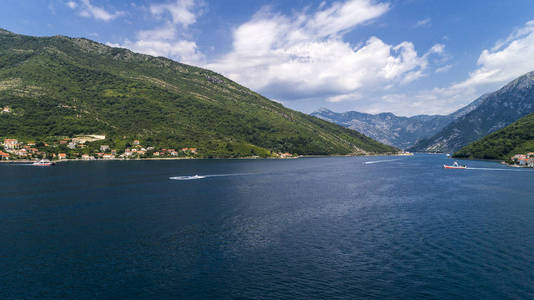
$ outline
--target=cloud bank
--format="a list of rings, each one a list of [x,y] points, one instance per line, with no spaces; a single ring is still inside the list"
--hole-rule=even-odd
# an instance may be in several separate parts
[[[534,20],[528,22],[522,27],[516,30],[503,41],[498,41],[492,49],[487,49],[483,50],[478,59],[477,63],[479,68],[469,74],[468,79],[454,86],[456,88],[472,87],[495,84],[502,84],[530,71],[534,70]]]
[[[110,11],[105,9],[105,8],[93,5],[90,0],[80,0],[79,2],[71,1],[66,2],[67,6],[72,9],[79,9],[79,15],[83,17],[90,18],[107,22],[115,19],[125,14],[121,11]]]
[[[327,7],[323,6],[313,12],[303,11],[292,16],[283,15],[264,9],[259,12],[249,21],[237,27],[233,34],[233,48],[231,52],[211,63],[207,67],[222,73],[238,82],[270,96],[282,99],[299,99],[313,97],[323,97],[329,101],[335,102],[350,100],[361,90],[369,90],[405,84],[422,77],[428,65],[428,56],[443,53],[444,45],[436,45],[423,55],[419,55],[411,42],[403,42],[397,45],[389,45],[377,37],[371,37],[364,44],[355,46],[343,40],[344,34],[359,26],[363,26],[386,13],[390,8],[389,4],[366,0],[352,0],[343,2],[336,2]]]
[[[414,83],[427,76],[439,76],[450,71],[455,66],[447,61],[450,57],[443,44],[436,44],[423,52],[410,41],[405,41],[395,44],[389,43],[376,36],[371,36],[356,44],[346,41],[346,34],[364,26],[368,26],[385,15],[391,8],[390,4],[376,0],[347,0],[311,7],[289,14],[276,12],[267,7],[259,10],[247,21],[233,27],[231,38],[231,50],[216,57],[206,57],[199,48],[192,34],[192,29],[203,14],[204,3],[192,0],[173,0],[149,5],[145,11],[157,25],[152,28],[137,31],[133,39],[110,45],[129,48],[134,51],[157,56],[165,56],[181,62],[202,66],[220,73],[267,96],[280,100],[287,104],[294,100],[335,107],[351,105],[356,110],[371,112],[391,111],[400,115],[429,114],[445,114],[460,108],[484,93],[493,91],[514,78],[534,69],[534,20],[526,23],[489,49],[482,50],[474,67],[464,80],[438,87],[431,87],[413,91]],[[65,3],[73,9],[85,11],[96,20],[108,21],[118,16],[122,12],[101,11],[88,0],[73,1]],[[410,28],[420,30],[433,22],[428,17],[417,22]]]
[[[398,94],[386,95],[382,97],[383,101],[389,102],[389,108],[408,115],[414,112],[425,113],[446,114],[462,107],[485,93],[492,92],[498,89],[510,81],[524,74],[534,70],[534,19],[512,32],[505,40],[497,41],[491,49],[484,49],[479,56],[476,69],[470,73],[465,80],[450,85],[446,87],[423,90],[413,94]],[[383,111],[386,106],[379,102],[369,106],[368,111]],[[445,72],[451,67],[448,65],[442,68],[438,68],[435,72]]]

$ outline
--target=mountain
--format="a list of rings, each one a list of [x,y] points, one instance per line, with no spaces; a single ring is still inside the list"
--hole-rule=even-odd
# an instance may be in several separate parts
[[[421,115],[412,117],[401,117],[390,113],[370,114],[353,111],[338,113],[323,108],[311,114],[311,115],[322,119],[360,132],[380,142],[404,149],[412,145],[417,141],[422,138],[430,136],[436,133],[451,121],[447,116],[434,115],[436,116]]]
[[[409,149],[413,151],[438,152],[454,152],[466,145],[502,128],[518,120],[522,117],[534,112],[534,72],[530,72],[512,81],[499,90],[495,92],[485,95],[476,100],[477,105],[473,110],[453,121],[439,132],[430,138],[422,140]]]
[[[482,159],[496,159],[509,160],[514,154],[525,154],[529,152],[534,152],[534,112],[524,117],[508,126],[493,133],[479,140],[464,147],[454,154],[455,157],[463,158]]]
[[[408,148],[420,140],[434,135],[454,120],[463,116],[473,110],[478,104],[477,100],[467,106],[449,115],[419,115],[411,117],[407,117],[397,116],[391,113],[370,114],[353,111],[338,113],[332,111],[324,108],[312,113],[311,115],[342,126],[353,129],[383,143],[388,144],[403,149]]]
[[[126,49],[114,48],[83,38],[22,36],[1,29],[0,34],[0,108],[8,106],[12,112],[0,114],[0,134],[2,138],[11,137],[47,141],[63,136],[71,137],[81,134],[97,134],[106,135],[110,143],[123,144],[136,138],[146,145],[165,147],[197,147],[202,156],[228,157],[257,155],[268,156],[278,152],[288,152],[298,154],[353,154],[380,153],[396,151],[393,147],[384,145],[356,132],[284,107],[214,72],[176,62],[165,58],[133,53]]]

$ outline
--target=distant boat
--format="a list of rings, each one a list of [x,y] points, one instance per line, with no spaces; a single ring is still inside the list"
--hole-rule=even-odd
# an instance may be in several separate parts
[[[442,166],[446,169],[467,169],[467,166],[465,165],[459,165],[458,162],[455,161],[453,164],[454,165],[444,165]]]
[[[39,161],[37,161],[32,164],[34,166],[48,166],[55,165],[55,163],[50,161],[51,160],[46,159],[42,159]]]

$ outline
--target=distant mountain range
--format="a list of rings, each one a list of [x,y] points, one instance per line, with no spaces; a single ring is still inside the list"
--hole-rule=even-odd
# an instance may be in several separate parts
[[[476,107],[466,114],[454,120],[449,124],[434,135],[426,139],[420,141],[410,148],[411,151],[440,152],[448,152],[452,153],[469,144],[518,120],[534,111],[534,72],[530,72],[512,81],[497,91],[483,96],[475,101]]]
[[[326,109],[321,109],[311,114],[323,119],[361,132],[381,142],[411,151],[424,152],[441,152],[452,153],[469,144],[518,120],[534,111],[534,71],[514,80],[495,92],[483,95],[468,105],[453,113],[445,116],[435,115],[422,115],[410,117],[400,117],[390,113],[370,114],[355,112],[336,113]]]
[[[353,111],[338,113],[332,111],[324,108],[312,113],[311,115],[340,125],[360,132],[380,142],[403,149],[407,149],[415,144],[420,140],[434,135],[453,121],[465,115],[477,107],[479,102],[475,101],[469,105],[455,112],[448,115],[419,115],[411,117],[407,117],[397,116],[391,113],[370,114]]]
[[[140,140],[143,145],[171,148],[196,147],[200,156],[212,157],[273,156],[277,153],[286,152],[294,154],[358,154],[396,152],[395,148],[377,142],[357,132],[284,107],[214,72],[176,62],[165,58],[139,54],[120,48],[114,48],[86,39],[60,36],[48,37],[35,37],[16,34],[0,29],[0,109],[6,108],[6,112],[0,114],[0,138],[17,138],[32,141],[47,141],[62,136],[70,137],[81,134],[100,134],[106,136],[111,146],[124,144],[134,139]]]

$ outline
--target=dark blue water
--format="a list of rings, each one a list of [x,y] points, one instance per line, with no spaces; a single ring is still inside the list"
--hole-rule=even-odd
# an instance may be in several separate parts
[[[309,158],[292,160],[221,160],[73,162],[47,168],[0,163],[0,298],[70,298],[83,299],[106,298],[467,298],[534,298],[534,170],[507,168],[496,163],[469,161],[470,170],[445,170],[440,166],[451,161],[437,154],[402,158],[378,157]],[[217,175],[188,181],[168,178],[197,175]]]

